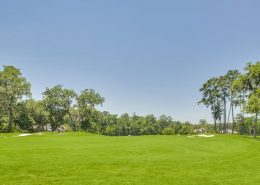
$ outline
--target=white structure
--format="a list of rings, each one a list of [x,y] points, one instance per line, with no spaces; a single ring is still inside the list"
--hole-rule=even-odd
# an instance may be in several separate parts
[[[204,128],[199,128],[201,129],[196,129],[192,132],[199,134],[206,134],[207,132],[208,131]]]
[[[232,130],[231,129],[227,129],[225,133],[224,130],[221,130],[220,133],[221,133],[224,134],[222,133],[232,134]],[[234,130],[233,133],[234,134],[238,134],[238,132]]]

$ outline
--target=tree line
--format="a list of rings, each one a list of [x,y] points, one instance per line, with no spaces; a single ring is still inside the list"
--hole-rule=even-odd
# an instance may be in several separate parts
[[[62,85],[57,85],[51,88],[46,88],[42,94],[43,96],[42,100],[36,100],[32,98],[30,89],[32,87],[25,77],[23,77],[21,71],[13,66],[3,66],[3,70],[0,73],[0,132],[26,131],[30,132],[45,131],[49,129],[52,131],[57,131],[62,127],[69,131],[84,131],[106,135],[116,136],[137,135],[150,135],[163,134],[167,135],[178,134],[190,134],[194,132],[194,129],[204,127],[209,131],[213,131],[213,127],[204,120],[201,120],[201,125],[193,125],[188,122],[183,123],[178,121],[173,121],[172,117],[163,115],[157,118],[153,115],[141,116],[135,114],[131,115],[126,113],[120,116],[104,111],[105,112],[98,111],[96,107],[103,104],[106,99],[93,89],[85,89],[78,94],[71,89],[64,88]]]
[[[205,120],[200,120],[199,124],[193,124],[186,122],[174,121],[172,117],[164,115],[157,117],[153,115],[141,116],[135,114],[131,115],[126,113],[122,115],[111,114],[107,111],[100,112],[96,106],[101,105],[105,102],[105,98],[93,89],[86,89],[77,94],[74,90],[65,88],[61,85],[57,85],[51,88],[46,88],[42,94],[43,98],[40,100],[33,99],[31,93],[31,85],[18,69],[13,66],[3,66],[3,70],[0,73],[0,132],[26,131],[30,132],[45,131],[56,131],[62,128],[68,131],[84,131],[88,132],[114,136],[139,135],[151,135],[162,134],[166,135],[181,134],[192,134],[198,132],[212,132],[227,133],[231,129],[233,133],[237,132],[241,134],[256,134],[260,129],[258,120],[260,92],[259,88],[260,80],[260,61],[254,64],[248,63],[243,74],[236,70],[231,70],[225,75],[209,79],[200,90],[203,96],[200,102],[210,108],[214,120],[214,124],[210,124]],[[235,114],[239,108],[239,114]]]
[[[245,67],[242,73],[237,70],[230,70],[224,75],[216,77],[211,78],[205,82],[200,90],[202,93],[202,99],[198,102],[205,105],[211,109],[212,116],[214,120],[214,128],[215,132],[223,133],[225,134],[231,129],[232,133],[237,132],[241,134],[253,134],[254,138],[256,137],[257,133],[259,133],[259,122],[258,118],[260,110],[260,62],[254,63],[248,63]]]

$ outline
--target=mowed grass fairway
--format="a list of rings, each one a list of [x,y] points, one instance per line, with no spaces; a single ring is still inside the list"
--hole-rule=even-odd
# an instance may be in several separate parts
[[[213,138],[189,138],[186,136],[151,136],[129,137],[113,137],[93,135],[82,133],[66,133],[62,134],[54,133],[45,133],[42,135],[35,135],[24,137],[13,137],[14,134],[0,134],[0,185],[21,185],[42,184],[46,185],[57,184],[76,184],[97,185],[101,184],[108,185],[197,185],[256,185],[260,184],[260,142],[252,139],[239,136],[223,136],[219,135]]]

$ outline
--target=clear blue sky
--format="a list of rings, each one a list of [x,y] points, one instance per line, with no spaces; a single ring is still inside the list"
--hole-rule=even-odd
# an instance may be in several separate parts
[[[196,122],[201,118],[211,119],[210,111],[202,106],[198,106],[197,102],[200,98],[199,89],[202,83],[212,76],[224,74],[228,69],[242,69],[245,63],[249,61],[255,62],[260,59],[260,16],[259,11],[260,1],[256,0],[156,0],[131,0],[127,1],[117,0],[24,0],[0,0],[0,65],[14,65],[21,69],[23,73],[32,84],[33,97],[39,99],[45,88],[58,84],[62,84],[79,92],[85,88],[92,88],[98,91],[107,99],[102,109],[119,114],[124,112],[141,114],[170,115],[176,120]]]

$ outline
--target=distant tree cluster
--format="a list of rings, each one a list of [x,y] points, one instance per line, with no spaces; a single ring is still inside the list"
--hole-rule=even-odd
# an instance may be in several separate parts
[[[98,93],[91,89],[85,89],[79,94],[70,89],[66,89],[61,85],[57,85],[51,88],[47,88],[42,94],[44,99],[40,100],[35,100],[31,98],[30,88],[31,86],[29,82],[23,76],[19,69],[12,66],[4,66],[2,71],[0,71],[0,132],[25,131],[31,132],[44,131],[58,131],[61,127],[71,131],[84,131],[106,135],[113,136],[142,135],[151,135],[162,134],[166,135],[179,134],[189,134],[193,133],[195,129],[204,128],[209,132],[213,132],[213,127],[204,120],[198,125],[193,125],[189,122],[183,123],[174,120],[169,116],[162,115],[158,118],[153,115],[141,116],[124,114],[120,116],[106,112],[108,111],[101,112],[96,109],[96,106],[104,104],[105,99]]]
[[[204,84],[200,90],[202,93],[202,98],[200,102],[206,106],[211,109],[212,116],[214,120],[214,131],[221,133],[229,133],[229,130],[232,130],[232,133],[237,132],[241,134],[253,134],[255,138],[258,132],[259,133],[260,124],[258,118],[260,111],[260,61],[255,63],[248,63],[245,68],[244,73],[241,73],[237,70],[232,70],[228,71],[226,75],[211,78]],[[240,113],[235,114],[238,109]],[[230,122],[230,117],[231,119],[231,125]]]
[[[165,135],[203,133],[215,132],[222,133],[231,133],[252,134],[256,137],[257,133],[260,133],[260,124],[258,119],[260,108],[260,61],[254,64],[248,63],[243,74],[236,70],[232,70],[222,76],[211,78],[204,84],[200,90],[203,96],[200,102],[211,109],[214,124],[208,124],[206,120],[200,120],[200,123],[195,125],[188,122],[183,123],[178,121],[173,121],[172,117],[163,115],[157,118],[153,115],[141,116],[135,114],[131,115],[126,113],[119,116],[106,111],[102,112],[95,107],[103,104],[106,99],[93,89],[85,89],[78,94],[71,89],[64,88],[62,85],[57,85],[51,88],[46,88],[42,94],[43,96],[42,100],[31,99],[30,84],[18,69],[12,66],[3,66],[3,70],[0,73],[0,132],[26,131],[30,132],[45,131],[58,131],[62,129],[69,131],[83,131],[112,136],[143,135],[154,135],[161,134]],[[235,113],[239,110],[239,113]]]

